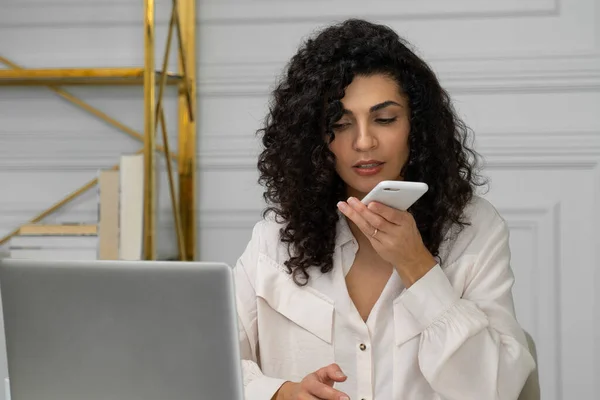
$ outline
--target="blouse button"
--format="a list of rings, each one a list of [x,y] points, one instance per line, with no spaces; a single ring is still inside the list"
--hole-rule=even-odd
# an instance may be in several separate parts
[[[361,351],[367,350],[366,349],[366,345],[362,343],[361,343],[359,347]]]

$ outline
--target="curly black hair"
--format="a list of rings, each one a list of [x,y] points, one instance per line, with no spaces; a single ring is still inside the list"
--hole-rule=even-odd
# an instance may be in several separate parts
[[[407,42],[389,27],[356,19],[350,19],[322,30],[304,43],[290,61],[283,76],[274,91],[264,125],[256,134],[262,134],[263,149],[258,159],[259,181],[266,188],[263,197],[268,202],[263,217],[272,211],[284,226],[281,230],[281,241],[288,244],[290,258],[285,264],[297,285],[305,285],[309,278],[308,268],[319,268],[325,274],[332,269],[338,216],[336,203],[346,198],[346,186],[335,170],[335,157],[328,147],[334,137],[332,125],[342,117],[342,100],[346,88],[356,76],[386,75],[395,79],[408,101],[410,108],[409,158],[401,173],[405,180],[426,182],[430,190],[410,208],[426,247],[439,260],[439,249],[448,228],[457,227],[462,228],[469,223],[463,220],[463,211],[472,198],[477,184],[481,185],[476,169],[478,154],[468,146],[469,129],[459,118],[452,106],[449,94],[442,88],[430,67],[411,50]]]

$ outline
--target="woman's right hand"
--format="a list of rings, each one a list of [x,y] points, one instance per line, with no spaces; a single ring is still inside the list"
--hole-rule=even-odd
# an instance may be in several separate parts
[[[348,379],[337,364],[330,364],[304,377],[301,382],[297,383],[293,382],[285,382],[273,398],[275,400],[350,400],[348,395],[333,388],[334,382],[342,382]]]

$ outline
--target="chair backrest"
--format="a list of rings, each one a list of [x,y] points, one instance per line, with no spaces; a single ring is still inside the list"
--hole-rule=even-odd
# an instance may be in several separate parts
[[[532,371],[523,388],[518,399],[519,400],[540,400],[541,396],[539,382],[539,378],[537,366],[534,371]],[[533,339],[528,332],[523,332],[525,333],[530,351],[537,365],[537,352],[535,344]]]

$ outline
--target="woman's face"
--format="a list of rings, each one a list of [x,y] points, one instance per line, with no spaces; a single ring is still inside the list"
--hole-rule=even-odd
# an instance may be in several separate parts
[[[407,99],[401,93],[397,82],[384,74],[369,76],[357,76],[346,89],[345,96],[341,99],[344,109],[344,115],[332,126],[336,137],[329,146],[336,158],[336,171],[346,184],[348,195],[361,199],[382,180],[402,180],[400,173],[409,156],[408,140],[410,129],[410,112]]]

